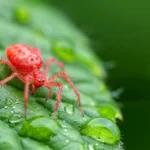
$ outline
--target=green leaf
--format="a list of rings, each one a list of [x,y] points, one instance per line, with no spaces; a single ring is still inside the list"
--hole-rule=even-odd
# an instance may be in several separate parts
[[[52,150],[48,145],[41,143],[43,142],[38,142],[29,138],[21,138],[22,149],[25,150]]]
[[[20,150],[22,149],[21,145],[20,140],[17,135],[15,131],[13,129],[9,128],[9,127],[8,125],[1,121],[0,122],[0,149],[5,150],[9,150],[13,149],[16,150]]]
[[[54,88],[51,98],[45,101],[48,91],[43,87],[39,88],[34,94],[29,96],[27,112],[27,119],[24,118],[24,103],[23,99],[24,93],[24,84],[16,78],[1,87],[0,88],[0,137],[0,149],[13,150],[65,150],[75,149],[76,150],[121,150],[120,136],[120,132],[116,123],[116,118],[122,120],[122,115],[120,110],[113,99],[103,79],[105,76],[105,71],[100,60],[95,56],[90,47],[88,38],[80,31],[62,14],[49,3],[38,0],[28,0],[24,1],[16,0],[11,0],[9,3],[4,0],[0,0],[0,5],[0,54],[2,58],[6,58],[4,50],[7,46],[16,43],[24,43],[41,49],[43,64],[50,57],[54,57],[62,61],[65,65],[65,70],[69,75],[71,79],[80,93],[82,106],[85,114],[83,118],[80,112],[77,103],[77,99],[73,91],[63,79],[57,80],[63,83],[62,100],[59,107],[56,120],[53,118],[53,114],[56,101],[57,88]],[[4,64],[0,64],[0,79],[2,80],[11,74],[11,70]],[[53,64],[48,76],[60,71],[60,68]]]

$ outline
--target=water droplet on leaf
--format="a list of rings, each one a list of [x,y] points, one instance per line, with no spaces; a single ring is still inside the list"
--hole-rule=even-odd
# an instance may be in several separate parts
[[[89,144],[88,148],[89,146],[89,150],[95,150],[94,146],[91,144]]]
[[[16,109],[16,106],[13,106],[13,109]]]
[[[73,114],[74,112],[74,107],[72,105],[68,105],[64,107],[65,111],[69,114]]]
[[[13,115],[9,120],[10,123],[14,124],[15,123],[19,123],[23,121],[24,120],[24,116],[18,115]]]
[[[95,146],[98,146],[98,143],[96,143]]]
[[[14,103],[19,104],[19,100],[20,99],[16,98],[16,102]]]
[[[120,133],[119,129],[116,124],[112,121],[105,118],[95,118],[84,124],[81,130],[81,133],[87,136],[93,137],[94,138],[98,140],[99,141],[110,144],[115,144],[118,140],[119,142],[120,137]]]
[[[27,136],[37,140],[48,140],[52,135],[53,137],[56,133],[60,132],[60,128],[61,129],[58,123],[54,120],[48,117],[37,117],[29,120],[27,120],[23,123],[22,128],[19,134],[23,136]],[[38,131],[38,135],[37,133]]]
[[[66,140],[66,143],[69,143],[69,140]]]

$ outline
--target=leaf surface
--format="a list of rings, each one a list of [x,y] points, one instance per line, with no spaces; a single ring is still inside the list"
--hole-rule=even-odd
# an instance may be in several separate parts
[[[62,101],[60,105],[56,119],[53,118],[54,107],[56,102],[57,88],[53,88],[53,93],[50,99],[46,103],[45,101],[48,91],[43,87],[39,88],[34,94],[29,97],[27,113],[27,119],[24,118],[23,97],[24,84],[17,79],[14,79],[0,88],[0,127],[1,131],[0,142],[0,148],[10,150],[69,150],[73,148],[76,150],[121,150],[120,141],[120,132],[116,123],[116,118],[122,119],[122,116],[118,107],[107,88],[103,79],[106,74],[100,60],[93,53],[89,45],[89,41],[85,35],[80,31],[62,14],[56,9],[48,3],[37,0],[28,0],[24,1],[16,0],[11,0],[9,3],[4,0],[0,0],[0,5],[0,54],[2,58],[6,58],[4,50],[7,46],[16,43],[24,43],[41,49],[42,57],[44,62],[50,57],[54,57],[62,61],[65,65],[65,70],[70,76],[75,85],[80,92],[82,106],[85,113],[84,118],[81,114],[78,108],[77,99],[71,88],[69,87],[68,83],[61,79],[60,80],[64,86],[62,96]],[[0,64],[0,79],[2,80],[11,74],[10,70],[6,65]],[[60,71],[59,67],[52,65],[50,75]]]

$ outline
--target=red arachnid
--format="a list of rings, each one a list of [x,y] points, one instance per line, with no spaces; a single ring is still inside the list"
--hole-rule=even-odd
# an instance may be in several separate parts
[[[61,95],[63,87],[62,83],[58,82],[54,82],[57,78],[62,77],[67,81],[73,90],[77,97],[78,103],[78,105],[82,114],[83,114],[83,111],[80,102],[80,95],[78,91],[70,79],[67,73],[64,72],[64,65],[60,62],[53,58],[49,58],[46,62],[46,66],[44,71],[41,71],[42,64],[42,60],[39,48],[35,48],[24,44],[15,44],[6,48],[6,55],[8,59],[9,60],[1,59],[0,58],[0,62],[8,65],[11,69],[13,72],[10,76],[0,82],[0,85],[2,85],[9,81],[15,77],[19,78],[21,81],[25,83],[24,94],[24,114],[26,118],[27,110],[27,104],[29,92],[29,87],[31,83],[32,87],[32,94],[38,88],[42,86],[45,86],[49,91],[47,97],[48,98],[49,98],[52,92],[52,91],[51,87],[55,86],[58,87],[58,91],[56,99],[57,99],[54,110],[54,117],[56,117],[57,112],[61,99]],[[51,63],[54,63],[59,66],[62,70],[62,72],[57,73],[52,76],[49,78],[47,78]]]

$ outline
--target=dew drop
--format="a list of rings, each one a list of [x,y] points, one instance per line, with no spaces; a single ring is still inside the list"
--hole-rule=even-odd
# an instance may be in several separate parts
[[[98,143],[96,143],[95,146],[98,146]]]
[[[69,134],[65,132],[63,134],[67,136]]]
[[[96,140],[110,144],[113,144],[120,140],[120,132],[118,126],[112,121],[105,118],[95,118],[89,121],[84,124],[81,130],[81,133],[87,136],[89,136],[96,139]]]
[[[20,99],[16,98],[15,104],[19,104],[19,100]]]
[[[13,106],[13,109],[16,109],[16,106]]]
[[[68,85],[64,85],[64,89],[68,89]]]
[[[66,143],[69,143],[69,140],[66,140]]]
[[[37,116],[30,119],[31,120],[26,120],[23,124],[22,128],[20,132],[21,135],[23,136],[27,136],[35,139],[41,141],[47,140],[52,136],[59,132],[61,129],[59,125],[54,119],[50,119],[49,117],[45,117]],[[37,134],[37,130],[39,133],[41,134]],[[32,130],[32,135],[31,133]]]
[[[75,111],[73,106],[72,105],[68,105],[64,107],[64,110],[69,114],[74,114],[74,110]]]
[[[63,134],[67,136],[68,134],[68,130],[66,129],[62,130],[64,131]]]
[[[91,144],[89,144],[88,148],[89,146],[89,150],[95,150],[94,146]]]
[[[9,111],[12,113],[14,113],[14,111]]]
[[[64,132],[67,132],[69,130],[65,129],[64,128]]]
[[[10,124],[11,123],[14,124],[15,123],[19,123],[23,121],[24,119],[24,117],[20,115],[15,115],[13,116],[9,119]]]
[[[7,106],[3,107],[6,109],[9,107]]]

